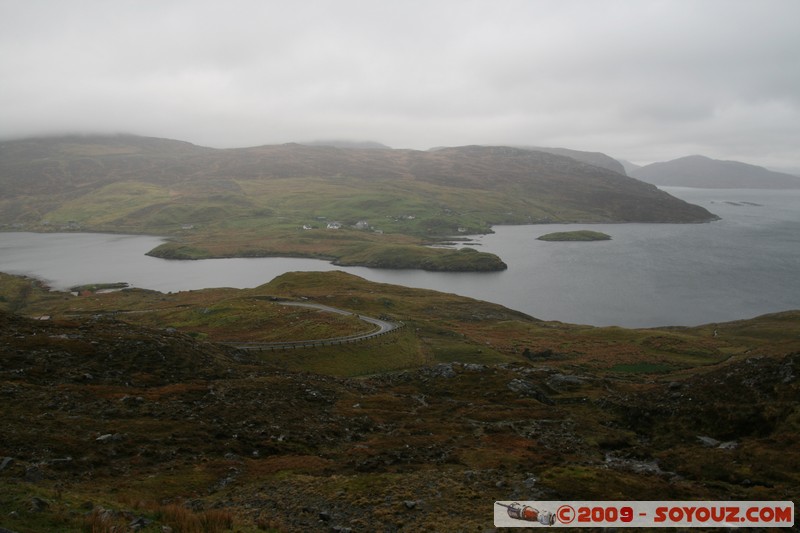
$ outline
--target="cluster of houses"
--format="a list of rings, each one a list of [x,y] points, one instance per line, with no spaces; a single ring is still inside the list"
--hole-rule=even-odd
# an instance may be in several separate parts
[[[372,229],[379,234],[383,231],[372,228],[366,220],[361,220],[357,222],[351,227],[360,230],[364,230],[364,231]],[[336,221],[330,221],[326,223],[326,229],[331,230],[337,230],[343,228],[343,223]],[[315,227],[305,223],[302,227],[303,230],[310,230]]]
[[[65,223],[61,223],[61,225],[57,229],[62,230],[76,231],[82,229],[82,225],[78,222],[73,220],[70,220]],[[23,229],[27,226],[22,223],[14,223],[9,226],[13,229]],[[55,224],[48,219],[40,221],[42,226],[51,226]]]

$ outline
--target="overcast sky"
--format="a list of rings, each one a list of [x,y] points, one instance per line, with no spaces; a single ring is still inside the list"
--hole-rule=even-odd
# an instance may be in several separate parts
[[[218,0],[0,0],[0,139],[63,132],[122,132],[179,139],[206,146],[233,147],[322,139],[375,140],[396,148],[494,144],[554,146],[597,151],[643,164],[697,153],[769,166],[800,169],[800,0],[635,0],[621,1],[599,0],[401,0]]]

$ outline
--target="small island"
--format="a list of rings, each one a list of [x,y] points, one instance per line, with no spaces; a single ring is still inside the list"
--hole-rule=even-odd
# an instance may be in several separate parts
[[[594,241],[611,240],[610,236],[604,233],[600,232],[585,230],[576,230],[578,231],[560,232],[556,232],[543,235],[536,239],[539,240],[552,242],[571,241],[583,242]]]
[[[174,241],[161,244],[145,255],[164,259],[191,260],[224,257],[270,257],[282,255],[330,260],[334,264],[340,266],[363,266],[371,268],[402,269],[417,269],[441,272],[480,272],[501,271],[509,268],[497,255],[469,248],[451,249],[426,247],[406,244],[389,244],[366,246],[353,246],[344,253],[338,254],[331,253],[279,254],[257,249],[239,250],[235,253],[213,253],[205,249]]]

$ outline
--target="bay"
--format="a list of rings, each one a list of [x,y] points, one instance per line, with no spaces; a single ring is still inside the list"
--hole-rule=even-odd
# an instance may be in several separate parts
[[[343,270],[373,281],[449,292],[497,303],[541,319],[602,326],[642,327],[699,324],[748,318],[771,312],[800,308],[800,191],[664,188],[673,195],[703,206],[722,218],[707,224],[617,224],[506,226],[494,227],[495,233],[475,238],[469,245],[500,255],[509,266],[507,271],[488,273],[438,273],[408,270],[383,270],[360,267],[338,267],[324,261],[294,258],[242,258],[193,261],[169,261],[143,255],[164,240],[158,237],[106,234],[41,234],[18,232],[0,233],[0,271],[37,277],[58,290],[85,283],[126,282],[133,286],[166,292],[214,287],[251,288],[267,282],[284,272]],[[612,241],[584,242],[545,242],[536,239],[546,233],[586,228],[610,234]]]
[[[479,239],[483,250],[501,253],[518,285],[498,284],[496,289],[503,292],[495,298],[508,307],[525,310],[534,316],[575,323],[632,327],[667,325],[694,325],[748,318],[772,312],[800,308],[800,191],[704,190],[700,189],[666,188],[673,195],[702,206],[721,217],[719,221],[703,224],[599,224],[585,227],[612,235],[612,241],[584,242],[537,242],[537,237],[550,232],[575,230],[575,225],[562,225],[495,228],[498,233]]]

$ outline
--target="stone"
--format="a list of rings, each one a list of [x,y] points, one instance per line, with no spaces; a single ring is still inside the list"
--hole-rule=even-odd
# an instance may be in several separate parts
[[[549,405],[553,405],[555,402],[545,394],[538,390],[529,382],[521,379],[516,378],[510,381],[507,385],[508,389],[521,395],[532,397],[542,403]]]
[[[576,375],[554,374],[548,380],[548,384],[555,387],[564,386],[579,386],[584,384],[586,380],[582,377]]]
[[[456,376],[456,374],[453,368],[453,365],[449,363],[443,363],[435,366],[432,370],[433,375],[439,377],[448,378],[452,378]]]
[[[720,445],[720,441],[717,440],[707,436],[697,436],[697,438],[704,446],[709,447],[717,447]]]
[[[525,381],[520,379],[513,379],[507,384],[507,388],[514,392],[522,394],[529,394],[533,389],[532,385]]]
[[[25,481],[32,482],[36,482],[40,481],[44,478],[44,474],[42,472],[38,467],[34,465],[35,466],[30,466],[26,468],[24,476]]]
[[[49,507],[49,503],[45,500],[38,497],[33,497],[31,500],[31,512],[41,512]]]
[[[123,439],[123,435],[119,433],[112,434],[105,434],[100,436],[95,439],[99,442],[119,441]]]
[[[128,527],[133,531],[137,531],[146,527],[153,521],[143,517],[137,517],[129,523]]]
[[[195,512],[199,512],[204,511],[206,506],[204,501],[200,499],[194,499],[184,503],[184,507],[191,510]]]

